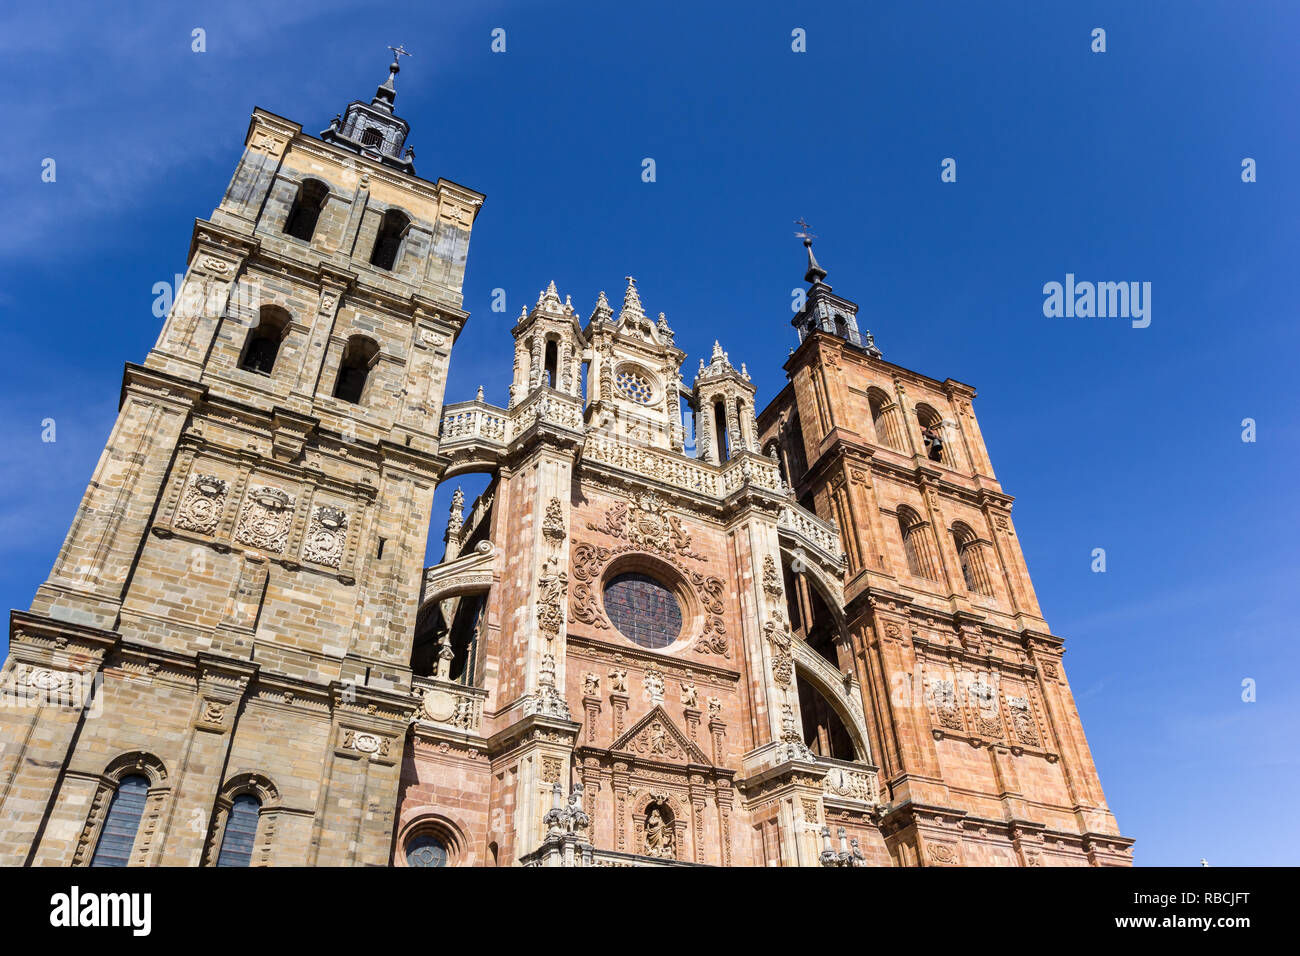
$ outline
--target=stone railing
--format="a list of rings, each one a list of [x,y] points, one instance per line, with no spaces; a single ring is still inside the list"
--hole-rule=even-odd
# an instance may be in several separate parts
[[[412,679],[413,693],[420,702],[415,717],[417,723],[433,724],[475,734],[479,732],[482,722],[483,705],[487,695],[487,689],[468,686],[435,678],[417,676]]]
[[[589,436],[583,447],[583,459],[607,465],[676,487],[713,497],[719,497],[720,480],[717,468],[710,463],[702,463],[667,450],[622,443],[595,436]]]
[[[831,525],[811,513],[798,504],[788,503],[782,507],[778,520],[778,528],[787,531],[818,552],[833,566],[842,567],[846,562],[838,531]]]
[[[510,412],[477,400],[444,406],[440,429],[440,439],[442,443],[471,443],[478,442],[505,445],[511,436]]]
[[[547,389],[539,389],[510,411],[512,426],[510,439],[520,435],[538,421],[580,432],[584,429],[582,404],[580,399]]]
[[[822,789],[827,798],[835,800],[849,800],[875,806],[881,804],[878,771],[873,767],[851,762],[818,756],[817,763],[828,767],[827,772],[822,780]]]
[[[729,495],[748,483],[784,496],[788,490],[781,478],[777,464],[767,457],[753,453],[743,453],[723,465],[721,474],[723,493]]]
[[[537,391],[520,405],[508,410],[479,401],[456,403],[444,407],[440,427],[440,442],[445,449],[459,445],[487,444],[503,448],[538,421],[580,432],[584,429],[581,400],[549,390]]]

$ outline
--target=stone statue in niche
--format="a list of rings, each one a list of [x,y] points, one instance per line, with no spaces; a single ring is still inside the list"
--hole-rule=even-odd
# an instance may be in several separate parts
[[[665,804],[656,803],[649,806],[645,826],[645,852],[647,856],[664,859],[676,859],[675,835],[672,824],[672,816]]]

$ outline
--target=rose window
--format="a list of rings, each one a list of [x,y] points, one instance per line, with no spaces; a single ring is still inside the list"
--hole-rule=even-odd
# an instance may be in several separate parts
[[[639,372],[630,370],[620,370],[616,376],[615,382],[618,392],[624,396],[640,404],[650,404],[653,392],[653,388],[647,377]]]
[[[632,642],[650,649],[667,647],[676,641],[682,629],[682,610],[676,595],[658,581],[644,574],[633,572],[620,574],[609,580],[604,589],[604,604],[607,615],[619,633]]]

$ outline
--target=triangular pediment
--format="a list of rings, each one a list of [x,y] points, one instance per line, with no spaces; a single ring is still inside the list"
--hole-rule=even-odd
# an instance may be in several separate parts
[[[661,705],[656,705],[611,745],[611,750],[630,753],[643,759],[674,763],[688,763],[712,765],[702,750],[679,729]]]

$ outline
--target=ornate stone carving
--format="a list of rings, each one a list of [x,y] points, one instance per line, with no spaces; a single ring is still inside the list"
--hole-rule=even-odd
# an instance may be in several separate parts
[[[805,743],[796,723],[793,707],[790,703],[782,703],[781,708],[781,734],[780,739],[785,759],[800,760],[815,760],[815,757]],[[809,782],[817,783],[816,777]]]
[[[560,757],[545,755],[542,759],[542,778],[544,782],[559,785],[562,763]]]
[[[654,720],[643,729],[628,745],[628,749],[641,756],[680,760],[684,758],[684,751],[673,738],[660,720]]]
[[[184,496],[179,506],[173,523],[176,527],[211,535],[216,531],[224,508],[229,487],[228,482],[214,476],[205,474],[193,474],[190,479]]]
[[[588,523],[587,528],[624,540],[645,549],[665,554],[705,560],[704,556],[690,551],[691,536],[683,529],[679,518],[667,511],[658,495],[652,492],[643,492],[636,496],[630,510],[627,502],[617,502],[606,510],[604,526]]]
[[[957,704],[953,680],[936,679],[931,680],[929,685],[930,693],[941,727],[959,731],[963,729],[963,723]]]
[[[556,638],[564,624],[565,597],[568,587],[568,575],[563,571],[555,571],[543,575],[539,580],[538,619],[538,626],[543,635],[549,639]]]
[[[664,679],[662,673],[655,669],[651,669],[646,672],[643,679],[643,684],[647,699],[654,704],[662,703],[665,687]]]
[[[600,692],[600,677],[594,673],[588,672],[584,675],[583,692],[584,696],[593,697],[598,697]]]
[[[789,626],[779,609],[774,609],[764,627],[764,634],[772,648],[771,667],[774,680],[781,686],[788,686],[792,680],[793,672],[792,639]]]
[[[341,562],[347,537],[348,517],[342,510],[328,506],[318,506],[313,509],[302,552],[304,560],[317,564],[338,568]]]
[[[609,672],[610,686],[611,693],[627,693],[627,679],[628,673],[626,669],[614,669]]]
[[[972,704],[975,709],[977,732],[982,736],[1001,740],[1003,733],[999,710],[997,692],[990,684],[981,677],[970,686],[970,695]]]
[[[852,799],[874,804],[879,802],[879,793],[877,775],[871,771],[833,767],[823,779],[823,788],[825,792],[834,796]]]
[[[944,842],[929,842],[927,846],[927,856],[932,865],[948,866],[957,865],[958,859],[957,847],[953,844]]]
[[[388,738],[369,733],[344,730],[342,745],[344,749],[350,749],[369,756],[389,756],[391,743]]]
[[[552,806],[543,817],[543,823],[547,828],[549,835],[576,834],[588,828],[590,824],[590,818],[583,808],[583,784],[573,783],[566,806],[563,794],[563,786],[557,779],[552,788],[553,798]]]
[[[769,596],[775,600],[780,598],[783,592],[781,578],[774,559],[772,555],[765,555],[763,565],[763,589]]]
[[[562,504],[557,497],[552,497],[546,507],[542,527],[544,537],[553,544],[557,544],[565,538],[566,534],[564,517]]]
[[[647,856],[664,859],[677,859],[675,832],[672,823],[672,815],[665,802],[657,801],[649,806],[647,811],[645,823],[644,851]]]
[[[695,651],[702,653],[714,653],[729,659],[729,643],[722,617],[724,610],[723,597],[726,590],[725,583],[717,577],[691,572],[690,578],[707,616],[702,635],[695,641]]]
[[[685,707],[694,708],[698,706],[698,695],[696,686],[694,682],[679,682],[681,690],[681,702]]]
[[[606,629],[610,627],[599,608],[597,593],[600,572],[612,553],[609,549],[581,543],[574,549],[573,572],[575,583],[572,593],[572,608],[574,620],[597,628]]]
[[[1007,702],[1011,712],[1011,724],[1016,737],[1020,742],[1029,746],[1040,746],[1040,739],[1031,713],[1028,697],[1008,697]]]
[[[719,720],[721,717],[721,700],[717,697],[710,697],[707,702],[708,712],[708,716],[710,720]]]
[[[236,540],[240,543],[274,553],[282,553],[286,545],[292,521],[295,498],[281,489],[268,486],[260,486],[252,490],[245,501],[236,526]]]

